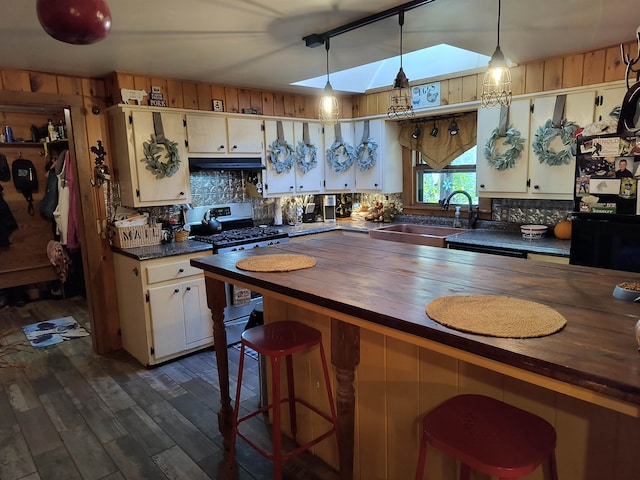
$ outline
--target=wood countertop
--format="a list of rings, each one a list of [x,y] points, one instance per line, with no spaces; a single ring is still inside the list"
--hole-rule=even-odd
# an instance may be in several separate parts
[[[585,267],[537,262],[477,253],[411,245],[372,239],[366,236],[333,233],[310,237],[306,240],[279,246],[205,257],[190,261],[195,266],[201,268],[211,277],[244,285],[264,294],[286,297],[328,312],[343,321],[359,322],[359,327],[384,328],[414,339],[440,345],[506,366],[550,380],[558,391],[576,389],[598,397],[598,404],[604,398],[620,404],[612,408],[634,416],[640,416],[640,356],[634,333],[635,324],[640,316],[640,305],[614,298],[612,292],[616,284],[625,281],[640,282],[640,274]],[[546,337],[525,339],[494,338],[460,332],[440,325],[426,316],[425,307],[431,300],[442,296],[483,294],[505,295],[537,302],[550,306],[566,317],[568,323],[562,331]],[[318,262],[313,268],[283,273],[258,273],[239,270],[235,265],[240,258],[276,253],[299,253],[313,256]]]

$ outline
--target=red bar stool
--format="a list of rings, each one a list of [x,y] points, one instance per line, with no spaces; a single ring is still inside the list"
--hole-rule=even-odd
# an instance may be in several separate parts
[[[424,416],[421,443],[416,476],[416,480],[422,480],[424,472],[427,449],[427,443],[461,462],[460,480],[469,480],[471,469],[506,480],[514,480],[529,474],[542,464],[546,480],[557,480],[557,472],[555,456],[556,436],[555,429],[545,420],[535,415],[495,399],[480,395],[469,394],[456,396],[447,400]]]
[[[337,417],[331,387],[329,373],[324,350],[322,345],[321,332],[311,327],[295,321],[281,321],[254,327],[244,331],[241,338],[241,348],[230,449],[228,469],[228,479],[232,478],[235,456],[236,435],[240,437],[261,454],[273,462],[273,480],[282,479],[282,463],[292,457],[299,454],[327,438],[337,431]],[[250,348],[270,359],[272,376],[272,402],[238,419],[245,348]],[[331,410],[329,415],[302,399],[296,397],[295,393],[292,355],[315,347],[319,346],[328,401]],[[295,441],[297,434],[296,404],[300,404],[319,415],[331,424],[328,431],[286,453],[282,452],[281,433],[281,410],[279,406],[288,402],[291,432]],[[238,428],[241,423],[272,409],[272,452],[270,453],[245,436]],[[284,356],[286,363],[288,394],[285,398],[281,398],[281,364]]]

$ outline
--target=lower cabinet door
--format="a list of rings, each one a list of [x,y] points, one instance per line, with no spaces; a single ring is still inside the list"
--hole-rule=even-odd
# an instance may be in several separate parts
[[[211,342],[213,338],[213,323],[211,317],[211,313],[207,305],[206,289],[204,277],[199,279],[183,283],[183,302],[184,324],[187,348],[193,348]]]
[[[183,284],[175,284],[161,287],[149,288],[149,298],[154,355],[156,359],[171,355],[182,351],[186,349],[186,340],[183,307]]]

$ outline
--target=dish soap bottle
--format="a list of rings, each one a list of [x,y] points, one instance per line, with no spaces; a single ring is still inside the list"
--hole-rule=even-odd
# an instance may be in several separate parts
[[[460,206],[456,206],[455,209],[455,215],[454,222],[453,226],[456,228],[460,228],[461,227],[460,216]]]

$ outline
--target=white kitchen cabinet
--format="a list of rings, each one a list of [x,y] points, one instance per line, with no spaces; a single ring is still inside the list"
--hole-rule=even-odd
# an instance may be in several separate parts
[[[114,258],[123,348],[144,365],[153,365],[208,346],[213,344],[211,313],[207,306],[205,283],[202,271],[189,265],[190,259],[204,256],[203,252],[142,261],[120,254],[115,254]]]
[[[322,126],[320,122],[302,122],[298,121],[294,123],[294,137],[295,141],[294,148],[297,148],[298,142],[303,141],[303,133],[304,123],[308,123],[309,137],[309,142],[316,147],[316,154],[317,166],[304,173],[296,162],[295,168],[296,192],[298,195],[323,193],[323,189],[325,165],[325,157],[323,131]]]
[[[537,131],[548,119],[552,119],[556,100],[556,95],[537,97],[533,102],[534,108],[531,121],[529,148],[529,177],[530,181],[529,192],[534,196],[549,199],[573,199],[575,169],[575,156],[568,165],[552,166],[545,163],[541,163],[533,151],[532,141]],[[593,122],[595,107],[595,90],[573,93],[569,93],[566,99],[564,119],[575,123],[579,126],[583,127]],[[556,151],[561,151],[564,147],[560,138],[556,137],[550,142],[550,148]]]
[[[605,87],[598,89],[596,93],[594,122],[600,121],[607,118],[614,109],[616,107],[621,107],[622,104],[627,91],[625,84],[613,86]],[[615,132],[606,132],[609,133],[616,133]]]
[[[290,144],[294,151],[294,162],[290,170],[278,173],[273,163],[269,160],[270,146],[277,138],[277,120],[266,120],[265,125],[266,155],[265,186],[265,197],[278,197],[284,195],[303,195],[320,193],[323,188],[324,156],[322,128],[319,122],[306,122],[309,126],[309,141],[317,148],[316,157],[317,165],[307,172],[303,172],[295,159],[295,152],[299,141],[303,141],[303,121],[282,121],[284,139]]]
[[[227,121],[229,145],[229,153],[240,154],[254,154],[262,156],[264,153],[264,123],[262,119],[246,118],[232,117],[228,117]]]
[[[212,153],[221,154],[228,152],[227,128],[226,119],[224,116],[209,114],[195,114],[187,113],[186,118],[187,148],[190,153],[203,153],[208,154]]]
[[[274,163],[270,161],[271,145],[278,139],[277,130],[278,121],[274,120],[267,120],[265,123],[265,136],[266,148],[264,189],[266,197],[287,195],[291,195],[295,194],[295,167],[294,155],[292,154],[292,163],[290,169],[278,172]],[[283,140],[290,145],[295,153],[295,145],[293,121],[281,121],[284,136]],[[285,161],[281,154],[278,160]]]
[[[233,155],[249,155],[262,157],[264,149],[263,119],[231,117],[214,113],[186,113],[186,131],[189,154],[222,155],[228,154]]]
[[[476,168],[477,190],[479,196],[494,196],[509,193],[526,194],[528,190],[527,184],[528,174],[529,150],[526,146],[531,140],[529,132],[530,116],[530,102],[527,98],[522,100],[513,100],[509,108],[507,125],[519,131],[525,142],[525,147],[516,162],[514,167],[503,170],[498,170],[489,163],[484,153],[486,143],[495,129],[499,127],[500,115],[500,108],[482,108],[478,109],[477,126],[477,161]],[[501,155],[511,147],[508,145],[502,145],[506,139],[500,138],[494,142],[494,146]]]
[[[369,120],[369,137],[377,144],[376,159],[374,166],[366,170],[359,169],[357,158],[354,163],[355,183],[355,190],[359,192],[385,193],[389,194],[402,192],[402,148],[398,140],[399,132],[399,123],[386,121],[382,119]],[[357,121],[354,125],[354,141],[356,150],[363,140],[365,121]]]
[[[143,144],[151,140],[151,135],[156,131],[154,127],[154,110],[148,107],[118,106],[109,110],[109,117],[113,136],[118,179],[122,204],[131,207],[138,207],[187,203],[191,202],[188,164],[185,146],[185,138],[184,117],[182,113],[172,112],[165,109],[159,112],[165,136],[169,140],[177,143],[180,165],[178,171],[169,177],[157,178],[155,174],[146,168]],[[167,163],[166,150],[161,153],[161,162]]]
[[[324,133],[325,163],[325,181],[324,185],[325,193],[333,193],[350,192],[354,191],[355,185],[355,158],[352,166],[342,172],[337,172],[327,161],[327,152],[332,146],[337,138],[335,126],[324,126]],[[353,125],[351,122],[341,122],[336,125],[338,125],[343,143],[352,147],[355,155],[355,147]]]

